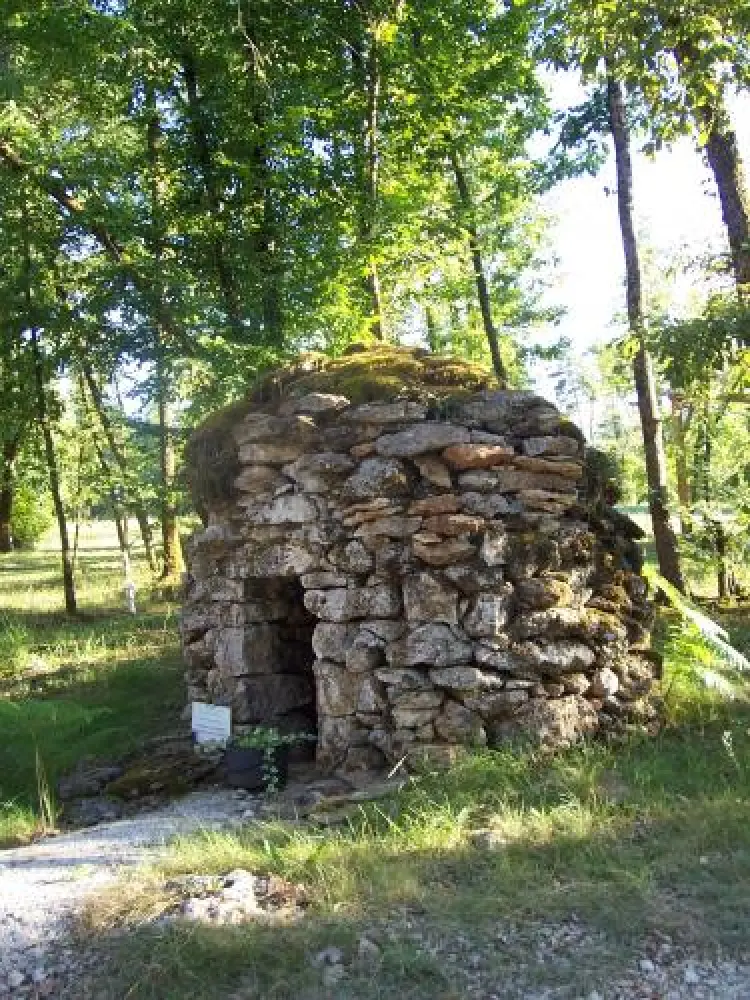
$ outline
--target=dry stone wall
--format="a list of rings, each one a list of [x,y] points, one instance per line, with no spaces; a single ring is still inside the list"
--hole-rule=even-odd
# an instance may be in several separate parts
[[[317,733],[317,754],[322,763],[347,768],[378,765],[434,744],[497,744],[520,736],[555,745],[651,718],[649,696],[657,666],[649,648],[650,610],[631,521],[582,495],[583,447],[581,435],[548,402],[529,392],[485,390],[436,406],[410,399],[354,404],[346,395],[311,391],[252,409],[232,426],[229,447],[237,460],[232,495],[209,503],[206,527],[191,539],[182,632],[189,699],[231,704],[235,727],[261,723]]]

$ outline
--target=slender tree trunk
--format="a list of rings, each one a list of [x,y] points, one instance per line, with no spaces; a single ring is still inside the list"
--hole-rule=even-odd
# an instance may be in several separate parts
[[[113,425],[108,416],[100,387],[89,364],[82,363],[82,371],[87,384],[93,405],[109,448],[118,467],[125,491],[138,523],[149,567],[154,573],[158,569],[153,543],[153,534],[144,503],[130,484],[132,478],[129,474],[128,464],[123,444],[117,438]]]
[[[166,579],[178,577],[184,567],[179,533],[179,529],[174,489],[176,470],[176,455],[169,422],[170,418],[168,372],[164,365],[157,362],[157,383],[160,451],[161,491],[161,522],[162,528],[163,562],[162,576]]]
[[[639,348],[634,359],[634,375],[644,447],[651,518],[660,573],[681,592],[685,590],[676,538],[670,523],[666,464],[659,407],[652,365],[643,337],[643,311],[640,268],[633,216],[633,188],[629,133],[626,118],[622,87],[608,66],[608,102],[610,126],[615,149],[618,189],[618,207],[626,271],[626,292],[629,327],[639,340]]]
[[[692,109],[697,126],[705,137],[703,149],[718,190],[723,220],[729,242],[733,273],[739,294],[744,298],[750,295],[750,192],[737,138],[721,92],[717,91],[710,99],[706,99]],[[675,48],[674,53],[679,70],[689,72],[692,64],[700,62],[702,54],[694,44],[684,42]]]
[[[176,457],[173,438],[170,429],[170,368],[167,356],[166,331],[162,323],[164,308],[164,287],[157,280],[152,303],[152,320],[154,331],[154,350],[160,446],[160,496],[163,557],[162,578],[170,579],[179,575],[183,568],[174,489],[176,470]],[[164,229],[162,189],[160,179],[160,163],[161,125],[154,95],[152,91],[149,97],[151,113],[147,129],[147,150],[151,176],[151,252],[158,269],[161,273],[164,256]]]
[[[68,614],[77,614],[77,604],[75,582],[70,545],[61,486],[61,480],[47,406],[44,364],[39,342],[39,329],[36,322],[33,288],[33,272],[32,249],[27,205],[24,201],[23,212],[24,244],[23,253],[24,293],[30,337],[31,352],[34,373],[36,410],[43,437],[51,491],[60,539],[65,608]]]
[[[0,552],[6,553],[12,551],[13,547],[12,529],[11,525],[15,492],[15,464],[21,444],[21,434],[5,442],[2,449],[2,467],[0,473]]]
[[[710,124],[705,148],[706,156],[719,192],[723,218],[729,242],[734,275],[738,290],[743,297],[750,295],[750,196],[736,135],[729,123],[725,112],[715,112]]]
[[[67,613],[72,615],[77,613],[77,604],[73,562],[64,506],[62,497],[61,480],[47,407],[45,381],[37,327],[31,326],[31,342],[34,365],[37,413],[43,436],[50,486],[60,539],[65,605]]]
[[[688,460],[686,438],[687,422],[684,404],[674,393],[671,398],[673,431],[675,450],[676,482],[682,535],[689,535],[692,530],[692,523],[690,513],[692,501],[690,481],[688,471]]]
[[[495,373],[499,381],[504,384],[507,382],[507,372],[501,357],[497,332],[492,315],[491,301],[482,256],[478,232],[474,217],[474,207],[470,189],[465,173],[455,150],[451,150],[450,159],[458,194],[462,217],[462,223],[468,235],[469,247],[479,306]]]

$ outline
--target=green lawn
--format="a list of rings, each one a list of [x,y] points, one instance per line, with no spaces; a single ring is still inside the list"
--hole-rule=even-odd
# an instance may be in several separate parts
[[[64,615],[58,554],[49,549],[0,556],[0,838],[0,845],[22,841],[33,835],[45,817],[40,807],[40,792],[45,780],[53,787],[57,777],[84,755],[115,755],[132,748],[164,727],[174,728],[183,698],[173,605],[158,595],[138,558],[135,566],[140,608],[137,616],[126,614],[122,597],[122,573],[113,525],[98,522],[83,532],[77,573],[81,619],[72,621]]]

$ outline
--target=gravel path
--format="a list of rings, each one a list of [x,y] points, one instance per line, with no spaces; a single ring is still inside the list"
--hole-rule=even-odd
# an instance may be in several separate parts
[[[0,852],[0,1000],[62,996],[65,982],[75,973],[76,959],[69,943],[69,920],[87,896],[118,877],[124,868],[154,860],[172,838],[203,829],[230,828],[254,815],[253,800],[244,793],[222,789],[194,793],[152,812],[45,839],[35,845]]]
[[[256,800],[242,792],[212,790],[194,793],[153,812],[54,837],[25,848],[0,851],[0,1000],[82,1000],[88,960],[70,938],[70,922],[87,896],[121,876],[126,868],[155,860],[173,837],[201,830],[233,828],[255,816]],[[461,997],[471,1000],[718,1000],[750,1000],[750,966],[723,956],[697,957],[664,936],[643,943],[642,956],[601,986],[602,975],[586,976],[581,959],[597,943],[595,932],[576,922],[528,925],[515,931],[505,929],[492,941],[478,941],[470,934],[445,939],[409,920],[389,928],[399,941],[453,969]],[[501,949],[511,961],[500,989],[492,967]],[[555,985],[541,986],[540,979]]]

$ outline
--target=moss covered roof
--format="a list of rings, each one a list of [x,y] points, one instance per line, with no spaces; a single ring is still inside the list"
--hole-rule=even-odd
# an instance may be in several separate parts
[[[319,354],[305,354],[292,364],[266,375],[251,391],[249,400],[258,404],[273,403],[290,398],[297,398],[311,392],[321,392],[345,395],[355,404],[359,403],[405,399],[426,401],[475,392],[496,385],[494,375],[487,367],[449,356],[433,354],[423,349],[382,344],[372,347],[354,344],[340,357],[332,358]]]
[[[313,392],[328,393],[347,396],[354,404],[378,401],[410,400],[436,403],[498,386],[497,381],[490,368],[454,357],[430,353],[426,349],[382,344],[370,347],[354,344],[336,359],[317,353],[303,354],[293,362],[265,375],[250,388],[246,397],[214,413],[193,432],[186,448],[187,471],[196,501],[221,496],[229,498],[237,461],[231,430],[252,410],[273,411],[283,400],[298,398]]]

